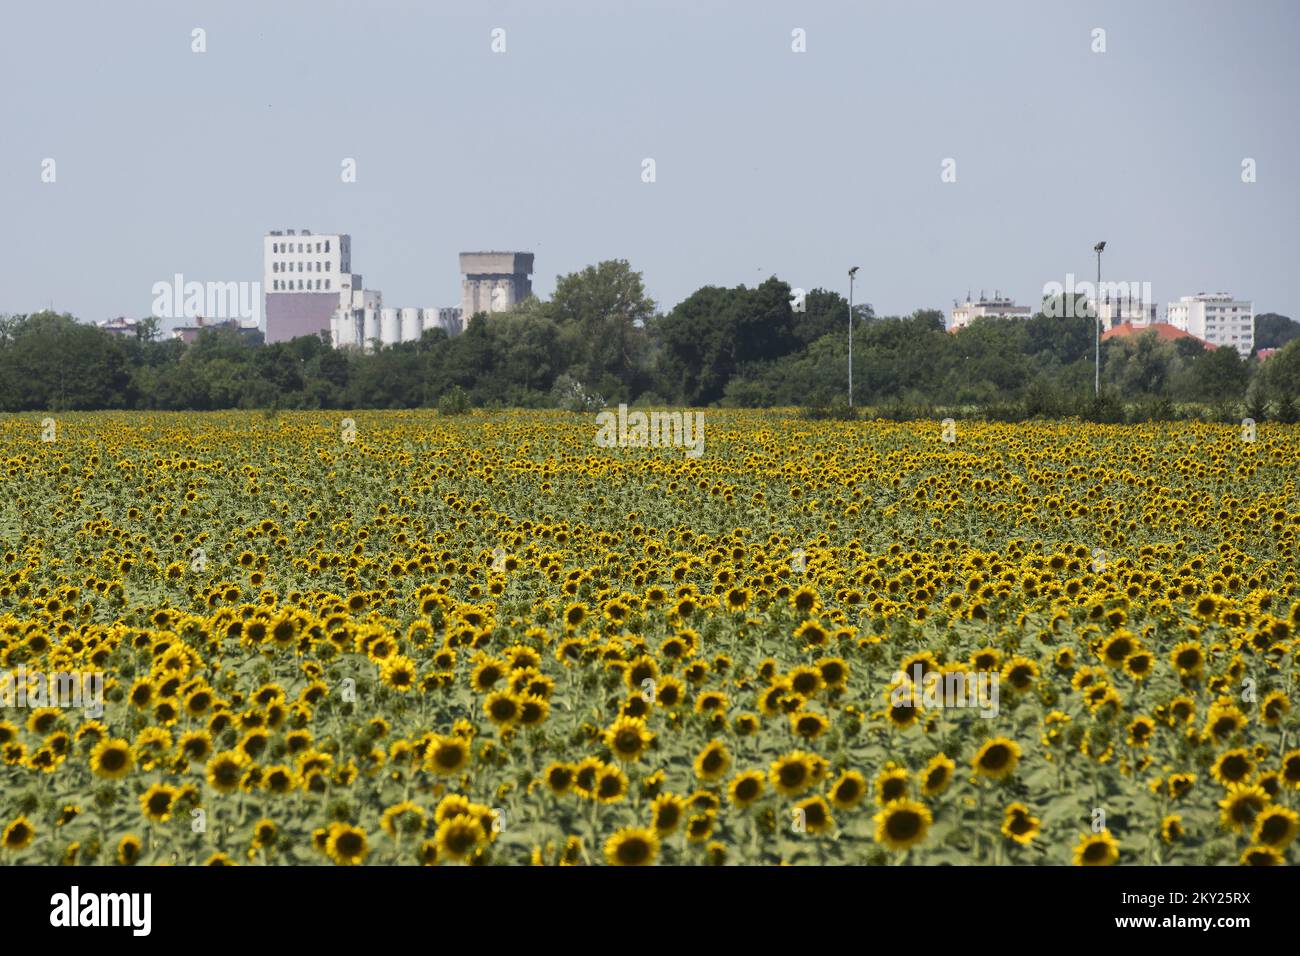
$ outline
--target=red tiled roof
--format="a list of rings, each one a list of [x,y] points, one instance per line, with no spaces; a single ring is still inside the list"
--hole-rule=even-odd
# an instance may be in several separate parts
[[[1145,325],[1136,326],[1130,322],[1124,322],[1103,333],[1101,337],[1103,341],[1118,337],[1125,337],[1153,332],[1159,341],[1166,342],[1182,339],[1191,339],[1201,342],[1207,350],[1213,350],[1218,347],[1197,337],[1166,322],[1156,322]]]

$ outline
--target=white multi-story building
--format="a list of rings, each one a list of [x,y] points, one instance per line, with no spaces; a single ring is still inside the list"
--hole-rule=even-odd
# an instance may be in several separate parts
[[[989,317],[1029,319],[1033,311],[1028,307],[1018,306],[1009,298],[1002,297],[996,292],[992,298],[986,298],[982,292],[978,300],[972,300],[969,293],[965,302],[959,303],[955,301],[951,316],[949,331],[956,331],[966,327],[977,318]]]
[[[1166,316],[1168,323],[1215,346],[1232,346],[1243,356],[1248,356],[1254,347],[1254,318],[1253,307],[1250,301],[1237,300],[1225,293],[1199,293],[1192,296],[1185,296],[1167,305]]]
[[[350,235],[342,234],[314,234],[307,230],[273,231],[264,238],[264,291],[266,298],[266,320],[265,337],[267,342],[286,341],[297,336],[312,335],[331,330],[331,318],[337,309],[380,305],[381,294],[363,289],[362,275],[351,273]]]

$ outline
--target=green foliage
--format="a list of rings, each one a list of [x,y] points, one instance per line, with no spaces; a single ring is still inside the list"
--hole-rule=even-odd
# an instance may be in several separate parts
[[[1266,313],[1255,316],[1255,349],[1280,348],[1292,341],[1300,338],[1300,324],[1289,318],[1275,313]]]
[[[436,408],[454,388],[468,407],[564,408],[590,412],[611,403],[806,409],[804,415],[837,417],[847,400],[849,369],[848,303],[840,293],[814,288],[795,309],[790,286],[773,276],[755,288],[704,286],[661,316],[628,262],[614,259],[559,278],[549,302],[530,297],[507,312],[471,315],[459,336],[431,329],[419,341],[384,347],[370,353],[333,349],[323,334],[269,345],[250,334],[224,328],[203,330],[193,344],[157,339],[155,321],[134,338],[122,338],[54,313],[0,317],[0,411],[118,408],[150,410]],[[922,310],[908,316],[876,317],[867,305],[855,305],[853,327],[853,403],[901,420],[926,417],[937,406],[1001,421],[1079,417],[1095,421],[1164,420],[1192,403],[1216,409],[1214,418],[1240,408],[1252,388],[1269,407],[1300,398],[1300,338],[1294,338],[1265,363],[1188,338],[1163,343],[1152,333],[1116,338],[1101,345],[1101,377],[1108,401],[1093,403],[1095,321],[1052,301],[1030,319],[981,318],[957,333],[946,332],[942,313]],[[1276,315],[1265,324],[1260,343],[1288,338],[1290,321]]]
[[[457,385],[452,387],[439,398],[437,408],[439,415],[446,416],[465,414],[469,408],[469,401],[463,389]]]

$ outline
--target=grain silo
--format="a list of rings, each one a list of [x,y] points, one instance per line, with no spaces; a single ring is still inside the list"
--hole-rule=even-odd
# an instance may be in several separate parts
[[[400,319],[401,341],[405,343],[419,340],[422,334],[421,317],[421,309],[412,307],[407,307],[400,310]]]
[[[363,339],[362,344],[363,348],[368,350],[374,348],[376,341],[380,339],[380,322],[379,309],[374,307],[365,307],[363,321]]]
[[[400,326],[399,309],[390,307],[385,307],[380,310],[380,339],[383,345],[393,345],[400,342]]]

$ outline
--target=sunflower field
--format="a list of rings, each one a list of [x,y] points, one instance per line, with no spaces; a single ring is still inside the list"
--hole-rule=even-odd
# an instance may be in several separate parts
[[[1294,858],[1300,795],[1300,721],[1292,704],[1300,613],[1300,428],[1190,423],[1131,425],[809,421],[775,412],[706,410],[706,452],[596,446],[594,416],[555,412],[157,413],[8,416],[0,427],[0,862],[24,864],[1283,864]],[[968,680],[997,691],[974,707],[918,691]],[[61,674],[99,680],[100,704],[56,700]]]

